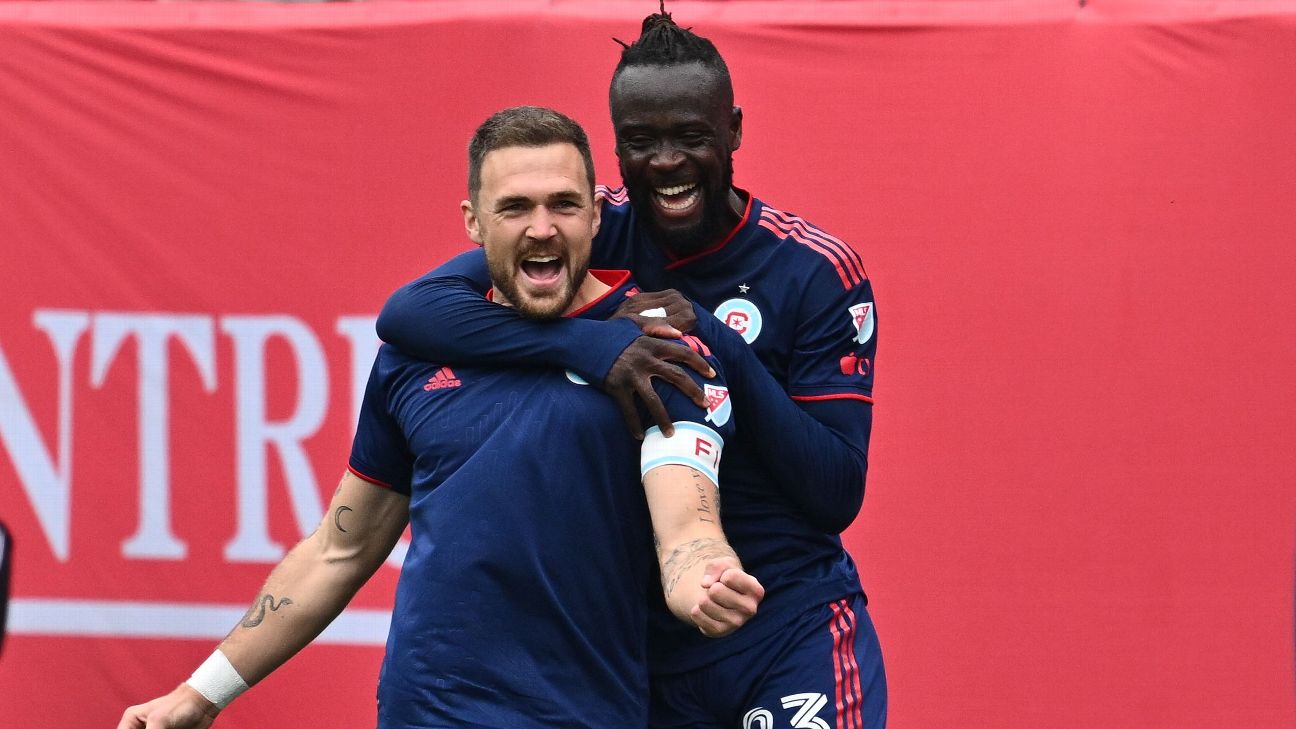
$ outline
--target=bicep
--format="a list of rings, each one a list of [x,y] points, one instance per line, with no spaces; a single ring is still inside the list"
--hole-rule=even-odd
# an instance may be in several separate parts
[[[331,500],[319,531],[325,538],[328,550],[338,557],[352,556],[380,561],[386,558],[404,531],[409,519],[409,498],[389,488],[365,480],[348,471],[343,476]]]

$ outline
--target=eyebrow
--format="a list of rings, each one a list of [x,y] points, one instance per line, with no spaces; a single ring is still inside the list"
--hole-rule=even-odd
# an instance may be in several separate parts
[[[585,198],[582,193],[574,189],[569,189],[552,193],[545,198],[544,203],[550,203],[560,201],[581,201]],[[518,204],[531,205],[533,202],[532,198],[524,195],[514,195],[501,198],[495,202],[494,209],[498,210],[513,204]]]

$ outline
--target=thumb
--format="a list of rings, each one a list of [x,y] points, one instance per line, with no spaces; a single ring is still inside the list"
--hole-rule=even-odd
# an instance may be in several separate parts
[[[701,579],[701,586],[705,589],[709,588],[714,584],[720,582],[722,575],[733,566],[727,559],[723,560],[714,560],[708,561]]]

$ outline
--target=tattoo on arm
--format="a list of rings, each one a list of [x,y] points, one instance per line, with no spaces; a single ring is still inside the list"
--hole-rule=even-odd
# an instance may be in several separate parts
[[[696,509],[699,521],[710,523],[716,523],[712,503],[716,512],[719,508],[719,495],[718,488],[709,482],[710,481],[697,471],[693,471],[692,476],[699,501],[699,505]]]
[[[723,557],[737,557],[731,547],[724,540],[713,538],[702,538],[692,540],[676,547],[662,563],[661,574],[664,593],[668,597],[672,594],[683,574],[700,562],[711,559]]]
[[[290,597],[282,597],[276,605],[273,595],[263,594],[249,610],[241,624],[245,628],[255,628],[264,621],[267,605],[271,612],[276,612],[285,605],[294,604]]]
[[[341,525],[341,516],[344,511],[353,511],[349,506],[340,506],[335,510],[334,519],[336,528],[343,533],[349,532]]]

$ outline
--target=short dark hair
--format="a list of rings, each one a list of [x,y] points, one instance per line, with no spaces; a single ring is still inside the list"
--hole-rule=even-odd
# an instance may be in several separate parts
[[[508,147],[536,147],[565,143],[575,146],[583,159],[589,187],[592,196],[594,183],[594,166],[588,138],[582,127],[574,120],[552,109],[535,106],[516,106],[494,113],[478,127],[468,145],[469,170],[468,175],[468,193],[474,205],[481,187],[481,170],[484,159],[489,152]]]
[[[682,28],[673,21],[671,14],[666,12],[662,0],[659,13],[652,14],[643,20],[639,38],[630,44],[614,39],[624,47],[613,75],[613,83],[627,66],[669,66],[698,63],[713,71],[722,88],[732,96],[732,83],[727,65],[712,41],[692,32],[691,28]]]

